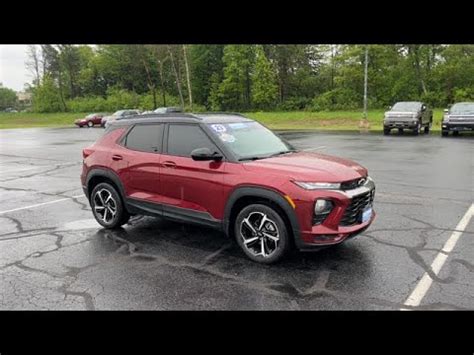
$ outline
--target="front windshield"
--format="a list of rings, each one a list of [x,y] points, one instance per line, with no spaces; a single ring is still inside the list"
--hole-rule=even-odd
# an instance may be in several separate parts
[[[85,117],[89,119],[92,118],[97,114],[90,114]]]
[[[247,122],[224,123],[214,124],[207,124],[211,130],[225,146],[233,152],[239,160],[256,159],[265,158],[274,155],[283,154],[295,150],[291,146],[276,135],[272,131],[255,121],[249,121]]]
[[[452,114],[474,114],[474,102],[472,102],[467,103],[460,103],[456,104],[451,107],[450,112]]]
[[[398,102],[392,107],[391,111],[407,112],[411,112],[419,110],[421,108],[421,104],[418,102]]]
[[[117,111],[112,115],[115,116],[120,116],[126,111],[122,110],[119,110],[121,111]]]

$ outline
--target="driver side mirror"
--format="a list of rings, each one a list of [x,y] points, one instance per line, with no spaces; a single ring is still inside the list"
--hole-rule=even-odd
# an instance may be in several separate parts
[[[422,109],[421,107],[422,111],[425,111],[427,107],[425,106],[427,105],[422,105]]]
[[[219,161],[223,159],[223,156],[218,152],[213,152],[208,148],[197,148],[192,151],[191,154],[192,159],[196,161]]]

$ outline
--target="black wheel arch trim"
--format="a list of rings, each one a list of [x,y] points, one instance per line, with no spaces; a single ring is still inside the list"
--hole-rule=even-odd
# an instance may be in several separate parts
[[[228,199],[224,210],[223,227],[224,231],[227,235],[231,235],[230,227],[230,220],[232,208],[239,199],[243,197],[254,197],[267,199],[278,205],[285,213],[288,218],[295,242],[297,248],[301,247],[303,243],[300,237],[300,229],[298,220],[295,212],[293,208],[285,198],[277,191],[263,187],[247,185],[238,187],[231,193]]]
[[[89,184],[91,179],[95,177],[104,177],[109,179],[118,187],[119,191],[118,191],[122,199],[123,200],[124,200],[126,196],[125,194],[125,190],[122,183],[120,179],[116,173],[109,169],[103,168],[93,168],[88,174],[86,179],[86,183],[85,190],[88,199],[90,199],[90,193],[93,191],[89,191]]]

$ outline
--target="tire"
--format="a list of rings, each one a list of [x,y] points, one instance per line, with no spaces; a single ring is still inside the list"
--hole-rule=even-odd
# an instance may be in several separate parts
[[[95,218],[99,224],[105,228],[110,229],[117,228],[128,222],[130,216],[125,209],[120,195],[112,185],[108,183],[101,183],[95,186],[90,196],[90,204]],[[112,214],[115,210],[115,215]]]
[[[404,131],[403,128],[398,128],[398,132],[400,135],[403,134]]]
[[[93,122],[89,121],[87,124],[87,125],[89,128],[93,127],[94,123],[93,125]]]
[[[443,138],[444,137],[447,137],[449,133],[450,132],[446,130],[442,130],[441,134]]]
[[[431,120],[428,125],[424,127],[424,132],[425,134],[429,134],[432,123]]]
[[[419,121],[416,127],[416,128],[413,129],[413,132],[415,136],[419,135],[422,126],[420,121]]]
[[[385,135],[390,135],[390,128],[385,128],[384,126],[383,133]]]
[[[453,131],[453,136],[459,136],[459,131]]]
[[[237,242],[249,259],[264,264],[272,264],[282,259],[289,252],[291,245],[288,229],[282,217],[276,210],[266,205],[260,204],[253,204],[247,206],[240,211],[234,223],[234,231]],[[263,226],[259,229],[261,223],[264,218]],[[248,242],[250,239],[255,241]],[[269,235],[274,238],[268,238]]]

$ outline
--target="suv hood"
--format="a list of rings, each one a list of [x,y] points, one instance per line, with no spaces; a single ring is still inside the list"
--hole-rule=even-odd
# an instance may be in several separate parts
[[[301,152],[297,152],[271,158],[263,159],[242,164],[249,171],[260,173],[269,172],[275,174],[283,174],[292,179],[304,181],[325,182],[342,182],[356,179],[367,176],[367,169],[352,161],[319,153]]]
[[[416,111],[387,111],[386,113],[385,111],[385,116],[390,117],[411,117],[414,115],[419,113]]]

